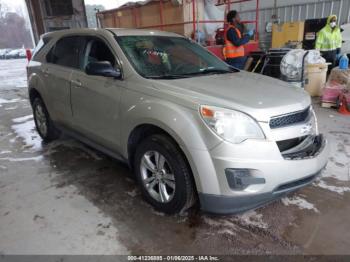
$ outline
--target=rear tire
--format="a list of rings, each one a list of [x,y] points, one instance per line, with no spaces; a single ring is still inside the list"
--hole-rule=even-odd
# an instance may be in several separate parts
[[[193,180],[191,171],[185,158],[179,147],[174,143],[172,139],[164,135],[152,135],[141,142],[136,151],[134,162],[134,171],[138,182],[141,188],[142,193],[146,201],[152,205],[157,210],[169,214],[179,213],[191,207],[196,202],[195,193]]]
[[[50,142],[58,138],[60,134],[59,130],[56,128],[49,115],[45,105],[41,98],[37,97],[34,101],[32,105],[33,109],[34,120],[37,131],[44,142]]]

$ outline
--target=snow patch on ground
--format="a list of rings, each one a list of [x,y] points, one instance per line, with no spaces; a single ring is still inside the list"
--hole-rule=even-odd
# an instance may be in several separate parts
[[[241,225],[245,226],[257,228],[262,229],[268,229],[268,224],[263,221],[263,215],[253,210],[239,215],[227,217],[213,217],[203,216],[203,221],[212,228],[216,229],[218,233],[231,235],[234,236],[238,233],[247,230]]]
[[[12,78],[2,78],[2,80],[0,76],[0,78],[2,81],[2,83],[1,84],[3,89],[7,90],[11,89],[15,89],[27,87],[28,84],[27,83],[26,75],[21,75],[17,73],[17,76]]]
[[[349,181],[349,172],[350,164],[349,160],[350,154],[350,147],[349,134],[341,132],[330,132],[329,138],[334,143],[331,143],[330,152],[330,158],[326,168],[322,175],[325,177],[331,177],[341,181]]]
[[[27,161],[34,161],[38,162],[42,160],[43,160],[43,156],[35,156],[37,157],[32,157],[16,158],[10,157],[0,158],[1,161],[20,162]]]
[[[33,119],[33,115],[31,114],[29,115],[13,119],[12,121],[15,123],[20,123]]]
[[[129,196],[134,197],[135,197],[140,194],[140,192],[138,188],[136,188],[131,191],[126,192]]]
[[[152,207],[152,213],[158,216],[164,216],[167,214],[154,210]]]
[[[14,107],[9,107],[3,108],[6,110],[4,111],[14,110],[18,108],[17,106],[12,106]]]
[[[7,154],[12,153],[12,151],[6,150],[2,151],[0,151],[0,155],[3,154]]]
[[[347,164],[348,159],[344,160],[343,161],[339,159],[341,157],[337,157],[339,158],[337,160],[333,160],[331,157],[332,160],[329,161],[325,170],[323,171],[322,176],[324,177],[328,177],[336,179],[342,181],[349,181],[349,172],[350,167],[348,162]],[[333,157],[335,155],[334,153]],[[350,148],[349,151],[350,153]]]
[[[17,98],[15,99],[8,100],[1,98],[0,98],[0,106],[1,108],[3,104],[7,104],[19,102],[21,100]]]
[[[204,217],[205,222],[212,226],[223,226],[227,228],[236,229],[237,229],[237,225],[234,222],[238,221],[238,216],[231,216],[233,217],[223,218],[216,218]]]
[[[335,186],[327,184],[325,181],[321,180],[319,181],[314,183],[314,185],[327,190],[343,195],[346,192],[350,192],[350,187],[347,187]]]
[[[4,134],[1,138],[0,136],[0,141],[2,141],[8,138],[9,136],[13,135],[13,133],[9,133],[5,135]]]
[[[313,204],[309,202],[305,199],[298,196],[295,196],[291,197],[285,197],[281,199],[283,204],[286,206],[294,205],[298,207],[299,209],[303,209],[312,210],[316,212],[317,213],[319,213],[319,211]]]
[[[220,234],[229,235],[234,236],[238,235],[237,234],[231,230],[226,229],[222,229],[217,232]]]
[[[27,86],[27,80],[26,67],[27,63],[28,63],[26,59],[15,59],[13,60],[0,60],[0,74],[1,90],[11,90],[16,89],[23,88]]]
[[[15,123],[19,123],[12,126],[12,128],[16,134],[16,138],[21,138],[23,141],[26,147],[30,148],[31,151],[38,151],[42,149],[42,140],[38,134],[35,129],[35,124],[32,115],[22,117],[11,120]]]
[[[331,178],[336,180],[340,183],[349,182],[350,180],[350,164],[349,160],[350,156],[350,144],[349,133],[344,132],[330,131],[327,137],[330,142],[330,156],[327,166],[323,172],[320,180],[316,181],[313,185],[321,188],[327,190],[340,194],[344,194],[346,192],[350,192],[350,187],[346,186],[338,185],[333,185],[329,184],[330,182],[322,180],[322,178]]]
[[[37,152],[43,150],[42,141],[41,137],[39,135],[36,130],[34,121],[32,115],[29,115],[17,118],[12,120],[15,124],[11,126],[17,136],[9,141],[12,143],[17,139],[21,139],[24,143],[23,149],[29,149],[29,152]],[[68,139],[64,140],[58,140],[53,142],[46,146],[47,152],[45,153],[53,153],[55,149],[59,146],[64,146],[68,148],[80,149],[89,157],[93,158],[96,160],[102,160],[103,158],[95,151],[76,141],[72,139]]]
[[[253,211],[249,211],[238,216],[242,223],[249,226],[252,226],[264,229],[267,229],[268,227],[267,222],[266,224],[263,220],[263,215],[256,212],[257,211],[251,210]]]

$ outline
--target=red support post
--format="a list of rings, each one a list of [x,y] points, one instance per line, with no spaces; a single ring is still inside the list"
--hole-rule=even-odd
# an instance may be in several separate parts
[[[259,24],[259,0],[256,0],[256,21],[255,25],[256,23],[256,29],[255,27],[256,31],[255,40],[258,41],[259,41],[259,26],[258,28]]]

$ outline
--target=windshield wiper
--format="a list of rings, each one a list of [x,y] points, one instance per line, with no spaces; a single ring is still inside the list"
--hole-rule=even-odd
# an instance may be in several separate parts
[[[205,69],[200,69],[200,71],[188,73],[184,74],[187,75],[192,75],[209,74],[223,74],[235,72],[234,70],[221,69],[213,68],[203,68]]]
[[[163,75],[159,75],[151,76],[146,76],[146,78],[155,79],[177,79],[184,78],[188,77],[186,73],[186,75],[180,75],[167,74]]]
[[[229,73],[238,72],[237,70],[233,69],[232,70],[228,69],[220,69],[208,67],[209,68],[204,68],[199,70],[201,71],[187,73],[183,74],[167,74],[161,75],[147,76],[147,78],[154,79],[174,79],[187,78],[195,75],[214,74],[224,74]]]

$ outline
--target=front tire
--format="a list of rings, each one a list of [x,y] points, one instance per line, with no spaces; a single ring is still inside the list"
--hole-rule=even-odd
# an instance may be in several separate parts
[[[195,197],[194,184],[192,180],[192,174],[187,162],[180,149],[170,138],[164,135],[153,135],[142,141],[136,151],[134,166],[135,174],[145,200],[153,206],[157,210],[169,214],[179,213],[191,207],[195,202]]]
[[[32,104],[33,110],[34,120],[37,131],[44,142],[50,142],[58,138],[59,136],[59,132],[54,125],[49,115],[45,105],[41,98],[38,97],[34,99],[33,106]]]

